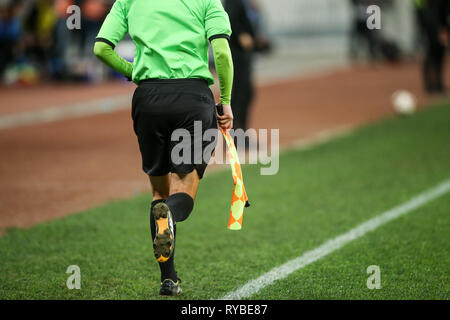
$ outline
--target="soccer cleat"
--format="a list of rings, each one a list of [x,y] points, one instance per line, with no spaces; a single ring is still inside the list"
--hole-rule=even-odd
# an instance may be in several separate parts
[[[174,235],[173,218],[171,213],[168,207],[165,203],[159,203],[154,206],[152,213],[155,220],[156,228],[156,235],[153,244],[154,253],[156,258],[158,262],[163,263],[167,261],[170,257],[173,251],[174,245]]]
[[[179,278],[176,283],[171,279],[165,279],[161,284],[160,291],[160,295],[163,296],[177,296],[181,294],[182,290],[180,286],[181,281]]]

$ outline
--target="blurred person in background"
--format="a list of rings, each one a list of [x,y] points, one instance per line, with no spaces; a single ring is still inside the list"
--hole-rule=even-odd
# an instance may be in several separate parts
[[[0,75],[3,82],[9,84],[27,84],[34,83],[40,80],[92,80],[96,81],[105,79],[105,69],[95,58],[91,49],[102,22],[114,0],[0,0]],[[67,10],[71,5],[76,5],[81,8],[81,29],[70,30],[67,25],[67,18],[75,12]]]
[[[34,1],[22,1],[0,1],[1,10],[0,27],[0,47],[1,45],[0,60],[1,78],[2,82],[10,85],[15,83],[28,84],[35,83],[38,78],[38,72],[28,56],[28,52],[29,44],[27,40],[27,31],[24,25],[24,20],[29,10],[35,3]],[[35,34],[39,30],[34,30]]]
[[[253,97],[252,64],[252,52],[255,46],[255,31],[253,23],[258,15],[248,0],[226,0],[224,7],[229,16],[232,30],[230,45],[234,66],[234,78],[232,94],[233,112],[235,116],[234,121],[234,128],[247,130],[249,110]]]
[[[449,43],[448,36],[450,21],[450,1],[446,0],[414,0],[416,5],[418,22],[424,39],[425,51],[425,57],[423,61],[423,66],[422,73],[424,86],[427,93],[434,94],[445,93],[445,88],[443,76],[443,71],[446,47]]]
[[[84,28],[83,42],[86,52],[92,53],[92,45],[95,41],[96,36],[100,28],[108,10],[107,1],[105,0],[77,0],[77,2],[81,4],[82,21],[83,30]]]
[[[54,31],[58,19],[57,14],[53,5],[53,0],[40,0],[38,1],[28,1],[25,10],[23,24],[25,33],[24,38],[28,63],[37,68],[44,78],[51,78],[53,71],[53,63]]]
[[[73,0],[54,0],[54,9],[57,15],[57,19],[54,30],[53,62],[52,70],[53,78],[57,80],[65,79],[69,77],[69,72],[68,59],[67,52],[70,44],[74,37],[74,30],[69,30],[67,27],[67,19],[69,15],[67,11],[69,7],[75,4]]]
[[[75,2],[80,6],[82,15],[81,44],[81,55],[83,58],[83,72],[87,78],[88,81],[95,81],[104,80],[105,76],[105,68],[97,60],[92,51],[92,46],[94,45],[96,37],[107,14],[113,3],[113,1],[103,0],[76,0]]]
[[[19,42],[22,35],[22,25],[18,13],[20,2],[2,1],[0,4],[0,75],[3,75],[8,65],[15,63],[20,55],[20,51]]]
[[[233,105],[233,111],[235,114],[234,128],[246,130],[248,127],[249,117],[251,105],[254,95],[252,72],[252,65],[255,52],[266,53],[270,51],[271,45],[266,32],[262,14],[257,0],[224,0],[224,6],[229,16],[233,32],[230,41],[230,46],[234,63],[234,80],[232,97]],[[248,148],[248,140],[245,147]]]
[[[249,18],[253,28],[254,36],[254,44],[253,51],[259,53],[266,53],[270,52],[271,48],[271,43],[269,39],[264,17],[262,11],[260,4],[258,0],[248,0],[243,4],[249,4],[246,6]]]
[[[93,54],[91,48],[95,41],[95,38],[108,11],[112,7],[113,0],[54,0],[54,7],[57,14],[58,18],[55,28],[54,37],[55,41],[53,61],[54,69],[54,78],[59,79],[68,79],[79,81],[99,81],[105,79],[105,69],[97,60]],[[67,9],[73,5],[78,6],[81,10],[81,29],[77,29],[69,30],[67,26],[67,19],[73,12]]]
[[[377,30],[370,30],[367,26],[367,20],[369,16],[367,11],[368,6],[375,4],[374,1],[368,0],[350,0],[352,6],[353,14],[353,21],[351,26],[350,35],[350,58],[353,62],[358,59],[360,44],[362,42],[366,46],[369,59],[372,62],[376,61],[378,56],[377,54],[378,46],[378,37]]]
[[[394,40],[389,38],[379,29],[369,29],[367,23],[369,18],[373,13],[368,10],[369,6],[375,5],[384,11],[393,10],[393,0],[350,0],[353,8],[353,19],[352,26],[350,30],[350,61],[357,61],[361,45],[362,43],[367,50],[368,61],[372,64],[383,59],[383,60],[391,63],[396,63],[400,61],[402,54],[398,45]]]

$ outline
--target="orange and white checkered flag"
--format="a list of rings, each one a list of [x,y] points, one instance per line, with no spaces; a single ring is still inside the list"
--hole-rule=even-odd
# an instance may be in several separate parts
[[[244,208],[249,206],[248,198],[247,195],[243,180],[241,167],[239,159],[233,139],[227,130],[219,129],[222,133],[226,142],[228,150],[227,152],[229,159],[231,168],[234,185],[231,204],[230,215],[228,226],[229,230],[239,230],[242,228],[243,216]],[[221,105],[219,104],[217,108],[219,114],[222,114]]]

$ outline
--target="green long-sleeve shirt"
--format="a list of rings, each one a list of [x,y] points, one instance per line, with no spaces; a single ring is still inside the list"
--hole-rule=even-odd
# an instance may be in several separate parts
[[[211,41],[211,45],[213,50],[215,64],[220,86],[220,94],[221,92],[220,100],[222,104],[227,105],[231,104],[231,94],[233,82],[233,65],[231,53],[227,39],[221,38],[216,38]],[[111,45],[104,42],[96,42],[94,49],[94,53],[101,61],[114,70],[122,74],[128,78],[131,78],[133,71],[133,64],[124,59],[118,55]]]
[[[230,37],[231,33],[229,18],[222,5],[220,0],[173,0],[155,1],[150,4],[147,0],[116,0],[100,29],[94,51],[101,60],[114,69],[132,79],[136,83],[149,78],[173,79],[180,78],[204,78],[210,85],[215,82],[208,68],[208,40],[212,43],[221,89],[221,99],[223,104],[229,104],[230,100],[232,80],[232,62],[227,41]],[[130,64],[116,54],[113,49],[128,31],[136,47],[133,64]]]

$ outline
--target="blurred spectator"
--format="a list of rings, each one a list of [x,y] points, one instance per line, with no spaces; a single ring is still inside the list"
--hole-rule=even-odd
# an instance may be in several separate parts
[[[367,12],[368,6],[374,4],[374,1],[368,0],[350,0],[353,10],[353,21],[351,26],[350,41],[350,57],[352,61],[357,60],[359,53],[360,43],[364,43],[364,44],[367,49],[368,56],[370,61],[372,62],[376,60],[378,56],[377,54],[378,46],[378,35],[377,30],[370,30],[367,26],[367,20],[369,16]]]
[[[108,11],[107,0],[86,0],[80,1],[76,1],[80,4],[82,15],[82,25],[81,53],[84,71],[89,80],[96,81],[104,79],[104,73],[105,69],[103,65],[99,64],[93,53],[92,48],[103,21],[107,14]]]
[[[97,81],[104,79],[104,68],[93,56],[92,47],[102,22],[115,0],[0,0],[0,78],[2,82],[10,84],[19,83],[32,83],[38,80],[60,80],[64,79]],[[71,5],[76,5],[81,8],[81,30],[70,30],[67,26],[67,19],[72,12],[67,10]]]
[[[253,51],[260,53],[268,53],[271,49],[271,45],[266,28],[264,17],[258,0],[248,0],[245,2],[250,22],[253,28],[254,36],[254,46]]]
[[[445,54],[445,48],[448,44],[448,31],[450,23],[450,1],[446,0],[415,0],[418,22],[425,41],[425,58],[423,62],[423,67],[422,71],[425,90],[429,93],[445,93],[445,87],[443,77],[443,70]]]
[[[68,16],[68,8],[76,3],[72,0],[54,0],[54,9],[57,16],[57,19],[54,31],[54,40],[51,70],[52,77],[57,80],[65,79],[69,77],[69,70],[70,66],[67,62],[68,58],[68,50],[71,40],[73,40],[73,31],[69,30],[66,23]]]
[[[234,128],[247,130],[249,110],[253,97],[252,64],[252,52],[255,48],[256,32],[254,27],[258,27],[259,19],[259,14],[254,3],[247,0],[226,0],[224,6],[229,16],[231,25],[233,32],[230,41],[230,48],[233,56],[234,72],[234,77],[232,97],[232,105],[234,116]]]
[[[358,60],[361,43],[367,50],[367,55],[370,62],[373,63],[382,59],[394,63],[399,61],[401,57],[401,53],[399,47],[395,42],[387,38],[379,29],[368,29],[367,22],[371,13],[367,11],[369,6],[375,5],[382,9],[392,8],[393,2],[389,0],[351,0],[353,11],[353,21],[350,33],[350,59],[354,61]]]
[[[86,52],[92,53],[92,45],[95,41],[95,38],[98,33],[103,21],[106,16],[108,8],[105,0],[84,0],[77,2],[81,2],[81,9],[83,21],[82,20],[83,30],[83,45]]]
[[[53,32],[57,21],[57,16],[53,6],[53,0],[41,0],[37,1],[29,1],[23,18],[24,38],[25,52],[29,63],[39,68],[44,77],[51,77],[51,64],[52,52],[54,41],[54,36]]]

